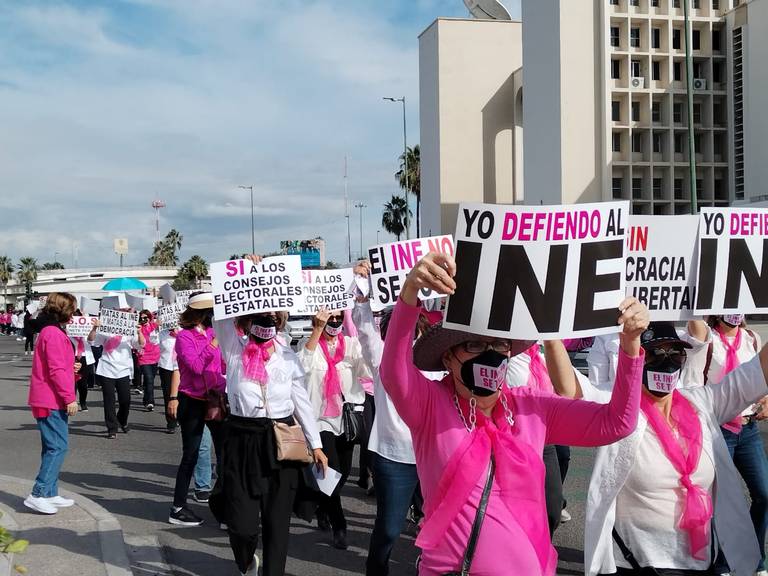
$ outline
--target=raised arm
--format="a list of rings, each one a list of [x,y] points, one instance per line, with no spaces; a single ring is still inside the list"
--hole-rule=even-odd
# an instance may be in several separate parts
[[[383,352],[383,342],[375,326],[373,314],[369,302],[356,302],[352,315],[353,321],[357,328],[359,341],[361,345],[363,356],[373,371],[378,371],[379,369]]]

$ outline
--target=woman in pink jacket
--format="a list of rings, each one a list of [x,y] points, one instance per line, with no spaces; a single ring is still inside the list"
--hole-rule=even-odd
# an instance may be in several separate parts
[[[58,496],[58,475],[68,449],[68,417],[76,414],[78,410],[75,391],[75,373],[81,368],[75,361],[74,350],[64,328],[76,309],[76,298],[69,293],[51,293],[37,321],[40,331],[33,359],[28,402],[41,434],[42,448],[41,465],[32,492],[24,501],[25,506],[43,514],[55,514],[59,508],[71,506],[75,502]]]
[[[144,337],[145,342],[144,346],[138,353],[138,362],[143,390],[143,402],[144,406],[147,411],[153,411],[154,407],[154,382],[157,374],[160,355],[159,327],[155,320],[154,315],[147,309],[140,311],[139,318],[140,331]]]
[[[423,287],[451,295],[455,288],[456,264],[451,256],[430,253],[418,263],[407,278],[390,321],[380,371],[382,382],[395,407],[411,430],[419,475],[425,501],[425,521],[416,543],[422,550],[420,576],[470,573],[474,576],[554,576],[558,559],[549,537],[544,494],[544,467],[541,454],[545,444],[596,446],[614,442],[632,433],[637,422],[643,362],[639,336],[648,324],[648,311],[636,299],[627,299],[620,305],[618,323],[623,325],[622,346],[613,398],[607,405],[562,398],[525,387],[510,389],[503,385],[508,358],[529,348],[530,342],[485,337],[443,328],[439,323],[423,334],[412,348],[412,336],[419,316],[418,293]],[[441,382],[428,381],[419,370],[449,372]],[[470,544],[472,533],[476,533],[475,543]]]

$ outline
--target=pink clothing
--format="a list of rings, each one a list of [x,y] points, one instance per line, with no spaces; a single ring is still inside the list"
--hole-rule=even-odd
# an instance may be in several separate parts
[[[506,422],[501,402],[497,404],[492,417],[494,425],[488,434],[504,437],[490,441],[518,445],[515,451],[534,453],[535,463],[527,467],[513,460],[510,449],[494,451],[497,462],[497,472],[472,567],[472,576],[550,576],[556,573],[557,556],[548,536],[544,491],[544,466],[540,456],[546,443],[576,446],[598,446],[618,441],[635,430],[639,408],[643,357],[631,358],[620,352],[616,383],[611,403],[605,405],[579,400],[567,399],[522,387],[507,391],[508,403],[515,421],[512,428]],[[439,511],[441,502],[437,501],[445,468],[450,468],[458,447],[467,445],[468,433],[454,405],[453,394],[454,387],[450,374],[440,383],[428,381],[409,360],[412,356],[412,337],[420,309],[398,301],[391,319],[382,359],[380,372],[383,385],[412,434],[417,466],[427,511]],[[475,465],[468,464],[457,471],[459,483],[469,478],[475,484],[440,538],[430,539],[423,551],[420,574],[430,576],[459,570],[481,495],[488,463],[488,459]],[[498,473],[505,467],[527,477],[499,481]],[[501,492],[515,486],[528,486],[526,496]],[[478,413],[478,425],[486,425],[483,418]],[[502,467],[499,462],[503,457],[508,460]],[[423,532],[432,518],[428,517]],[[499,544],[512,542],[514,546]]]
[[[47,326],[39,333],[33,358],[28,401],[28,405],[34,408],[57,410],[65,410],[66,406],[76,400],[75,392],[74,349],[66,333],[57,326]]]
[[[149,322],[141,326],[140,330],[144,337],[145,341],[144,347],[139,351],[138,358],[138,365],[147,365],[158,364],[160,357],[160,348],[159,343],[155,343],[151,342],[151,335],[158,330],[158,325],[154,322]]]
[[[219,349],[211,344],[215,334],[213,328],[207,328],[204,333],[193,328],[181,330],[177,334],[175,347],[180,375],[179,391],[195,398],[202,399],[206,398],[206,390],[225,391],[225,380],[223,376],[223,363]]]

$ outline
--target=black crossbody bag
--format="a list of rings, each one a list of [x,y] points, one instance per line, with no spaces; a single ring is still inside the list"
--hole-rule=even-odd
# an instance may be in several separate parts
[[[473,524],[469,539],[462,563],[461,571],[457,572],[448,572],[442,576],[470,576],[470,570],[486,511],[495,473],[495,458],[491,455],[486,481]]]

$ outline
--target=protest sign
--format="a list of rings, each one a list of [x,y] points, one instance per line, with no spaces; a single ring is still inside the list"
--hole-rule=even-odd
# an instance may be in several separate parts
[[[295,312],[299,315],[313,315],[324,308],[331,311],[346,310],[354,307],[354,296],[355,280],[354,273],[352,268],[344,269],[322,270],[302,270],[303,284],[303,291],[305,299],[305,307]]]
[[[105,296],[103,299],[102,297],[101,306],[102,309],[123,309],[129,307],[126,297],[123,293]]]
[[[293,255],[265,258],[258,265],[246,260],[235,260],[213,263],[210,267],[215,319],[223,319],[264,312],[285,310],[295,313],[304,307],[303,285],[300,256]]]
[[[692,215],[644,216],[631,215],[629,219],[629,228],[627,232],[626,265],[627,296],[634,296],[648,307],[652,321],[677,321],[692,319],[696,293],[697,239],[700,218]]]
[[[187,306],[190,296],[197,291],[191,290],[180,290],[175,292],[175,302],[180,304],[185,307]]]
[[[186,307],[178,303],[175,303],[159,307],[158,312],[158,323],[161,330],[177,330],[179,323],[179,317]]]
[[[130,337],[135,337],[137,332],[138,317],[138,313],[128,312],[106,308],[102,308],[99,318],[100,324],[98,331],[100,333],[113,336],[118,335]]]
[[[598,335],[617,331],[618,307],[625,295],[625,270],[624,247],[629,209],[629,202],[606,202],[565,206],[512,206],[477,204],[462,204],[459,208],[456,237],[457,290],[449,299],[444,323],[446,327],[492,336],[517,339],[559,338]]]
[[[90,333],[96,320],[96,317],[78,316],[73,316],[66,326],[66,332],[69,337],[87,337]]]
[[[702,315],[732,312],[745,314],[768,313],[768,209],[752,208],[702,208],[700,215],[699,234],[699,253],[696,312]]]
[[[38,301],[32,301],[31,303],[26,306],[26,310],[29,314],[34,315],[37,313],[40,308],[40,305]]]
[[[453,238],[449,235],[408,240],[380,245],[369,249],[369,259],[371,263],[371,285],[370,304],[373,311],[379,311],[395,304],[401,289],[409,272],[423,256],[430,252],[438,252],[453,255],[454,249]],[[423,291],[419,296],[421,300],[425,300],[442,297],[443,295],[430,291]]]
[[[79,303],[79,306],[82,313],[93,316],[98,316],[100,308],[100,303],[97,301],[87,297],[81,295]]]
[[[176,292],[168,282],[159,288],[159,294],[165,304],[174,304],[176,297]]]
[[[137,311],[145,310],[145,309],[153,313],[157,311],[158,307],[158,301],[156,297],[145,295],[133,296],[135,295],[126,294],[126,299],[129,307],[130,307]]]

